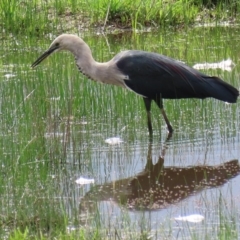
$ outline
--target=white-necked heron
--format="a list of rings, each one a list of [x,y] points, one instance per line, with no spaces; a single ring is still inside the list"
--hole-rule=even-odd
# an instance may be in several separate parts
[[[36,66],[52,53],[61,50],[68,50],[75,56],[76,64],[80,71],[90,79],[100,82],[124,87],[133,91],[143,97],[147,113],[148,129],[150,134],[152,134],[152,126],[150,113],[152,100],[154,100],[160,109],[168,128],[168,132],[172,133],[173,129],[164,110],[162,99],[198,98],[203,99],[209,97],[215,98],[224,102],[235,103],[239,95],[239,91],[235,88],[218,77],[212,77],[202,73],[178,61],[156,53],[136,50],[129,50],[121,52],[108,62],[101,63],[94,60],[90,48],[82,39],[75,35],[69,34],[62,34],[53,41],[48,50],[39,57],[32,65],[32,68]]]

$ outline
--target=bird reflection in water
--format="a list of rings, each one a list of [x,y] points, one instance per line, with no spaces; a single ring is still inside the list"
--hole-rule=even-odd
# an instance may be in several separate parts
[[[194,194],[198,193],[207,188],[212,188],[220,186],[227,182],[230,179],[238,175],[240,171],[240,168],[238,160],[231,160],[222,164],[214,166],[202,166],[180,167],[164,167],[164,156],[168,147],[170,136],[166,141],[160,156],[156,164],[153,164],[152,157],[152,145],[150,141],[148,148],[147,162],[144,170],[135,176],[128,178],[122,179],[101,185],[95,185],[82,199],[80,205],[81,214],[92,213],[96,210],[96,202],[105,201],[113,201],[118,204],[118,205],[130,210],[156,210],[165,208],[172,204],[177,203],[186,198]]]

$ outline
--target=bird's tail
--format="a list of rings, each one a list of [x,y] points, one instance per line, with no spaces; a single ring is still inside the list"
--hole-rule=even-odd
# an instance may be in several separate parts
[[[229,84],[217,77],[207,77],[205,79],[212,88],[208,88],[209,90],[209,96],[225,102],[232,103],[236,103],[237,99],[239,95],[239,91],[236,88]]]

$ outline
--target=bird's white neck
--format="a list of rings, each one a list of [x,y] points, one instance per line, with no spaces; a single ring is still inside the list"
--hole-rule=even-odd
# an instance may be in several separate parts
[[[104,63],[96,62],[93,57],[90,49],[88,45],[86,44],[83,48],[82,44],[79,48],[68,49],[75,55],[76,64],[80,72],[85,75],[92,80],[104,83],[116,85],[121,86],[125,86],[123,82],[123,78],[124,78],[114,64],[113,66],[112,61],[111,61]],[[84,48],[84,51],[80,51],[83,50]]]

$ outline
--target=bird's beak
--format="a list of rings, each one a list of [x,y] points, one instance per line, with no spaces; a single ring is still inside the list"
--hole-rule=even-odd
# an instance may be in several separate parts
[[[35,67],[39,64],[46,58],[56,50],[60,47],[57,46],[53,46],[51,47],[38,58],[31,66],[33,68]]]

